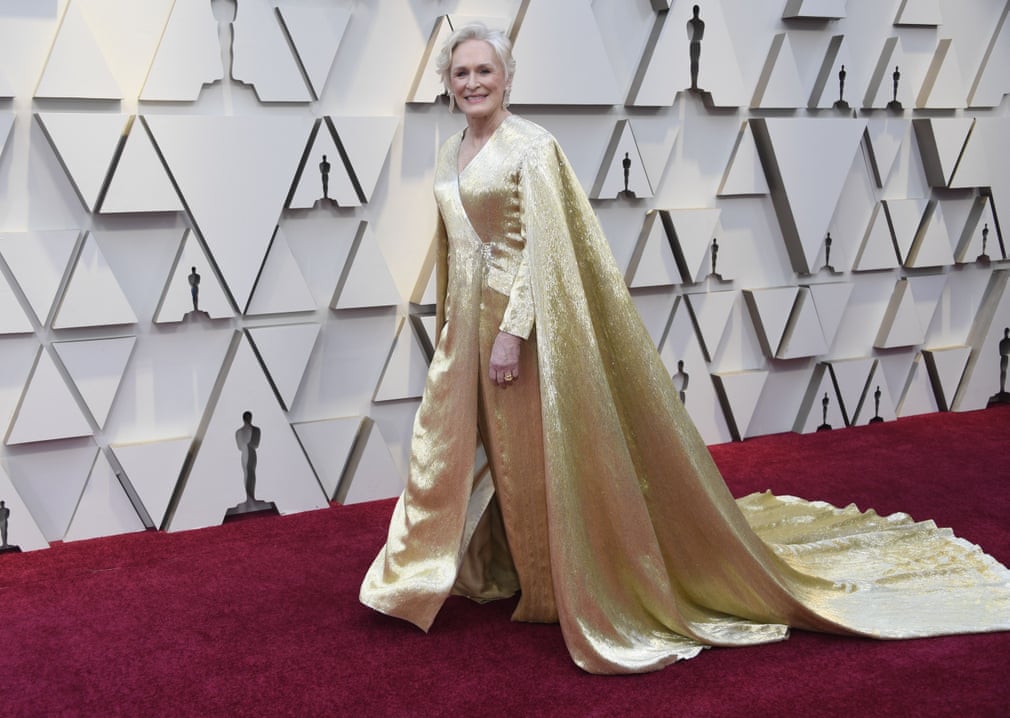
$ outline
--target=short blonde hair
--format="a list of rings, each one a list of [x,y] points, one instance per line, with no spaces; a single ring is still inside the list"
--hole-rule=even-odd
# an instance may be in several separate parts
[[[463,26],[453,32],[441,49],[436,61],[435,70],[440,76],[447,91],[450,87],[449,73],[452,60],[452,55],[456,48],[462,43],[469,40],[480,40],[488,43],[494,51],[505,72],[506,86],[510,83],[515,71],[515,61],[512,55],[512,43],[503,31],[495,29],[490,29],[482,23],[474,22]]]

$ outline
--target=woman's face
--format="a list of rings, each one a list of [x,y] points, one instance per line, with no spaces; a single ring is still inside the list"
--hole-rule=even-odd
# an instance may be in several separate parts
[[[503,110],[503,98],[507,87],[504,69],[491,45],[483,40],[466,40],[458,45],[453,52],[449,71],[450,87],[457,105],[468,119],[487,118]]]

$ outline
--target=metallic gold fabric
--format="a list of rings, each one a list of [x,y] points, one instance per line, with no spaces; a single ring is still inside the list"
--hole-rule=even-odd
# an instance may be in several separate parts
[[[516,620],[559,620],[567,646],[576,664],[594,673],[644,672],[696,654],[709,645],[742,645],[782,640],[790,627],[893,638],[1010,629],[1010,571],[972,545],[929,523],[763,493],[735,501],[686,413],[626,290],[594,213],[560,148],[546,130],[510,115],[462,174],[455,169],[461,134],[449,139],[440,152],[434,187],[439,207],[439,340],[414,428],[410,479],[394,511],[387,542],[365,576],[360,595],[365,604],[428,629],[450,591],[486,601],[522,590]],[[523,344],[520,381],[504,391],[486,380],[488,353],[499,326],[529,337]],[[491,474],[475,471],[478,426],[489,456]]]

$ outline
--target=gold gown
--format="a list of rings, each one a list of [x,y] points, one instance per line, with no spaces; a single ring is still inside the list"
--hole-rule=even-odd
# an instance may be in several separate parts
[[[450,592],[486,601],[520,592],[514,620],[559,621],[571,656],[580,667],[592,673],[646,672],[697,654],[706,646],[748,645],[784,639],[790,627],[892,639],[1010,629],[1010,571],[976,547],[927,521],[915,523],[905,514],[887,516],[765,493],[734,500],[690,419],[634,307],[591,206],[554,137],[532,122],[510,115],[462,173],[456,167],[462,132],[447,140],[439,153],[434,189],[440,213],[438,244],[438,342],[413,432],[409,482],[395,507],[386,543],[366,574],[359,594],[363,604],[428,629]],[[524,337],[519,381],[505,390],[486,379],[490,347],[499,328]],[[479,439],[485,447],[491,471],[475,472]]]

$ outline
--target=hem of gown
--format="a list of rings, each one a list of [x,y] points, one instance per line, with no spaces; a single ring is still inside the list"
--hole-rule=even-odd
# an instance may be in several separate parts
[[[572,656],[573,662],[582,670],[592,675],[601,676],[614,676],[639,674],[657,672],[675,663],[695,658],[705,651],[716,646],[700,644],[696,647],[683,651],[682,653],[672,652],[651,661],[643,661],[636,664],[624,664],[606,661],[601,665],[599,661],[590,662],[580,657]]]
[[[413,625],[426,634],[428,634],[433,623],[437,615],[437,611],[425,623],[425,619],[417,620],[397,611],[393,608],[387,607],[359,596],[359,602],[364,606],[386,616],[404,621]]]

